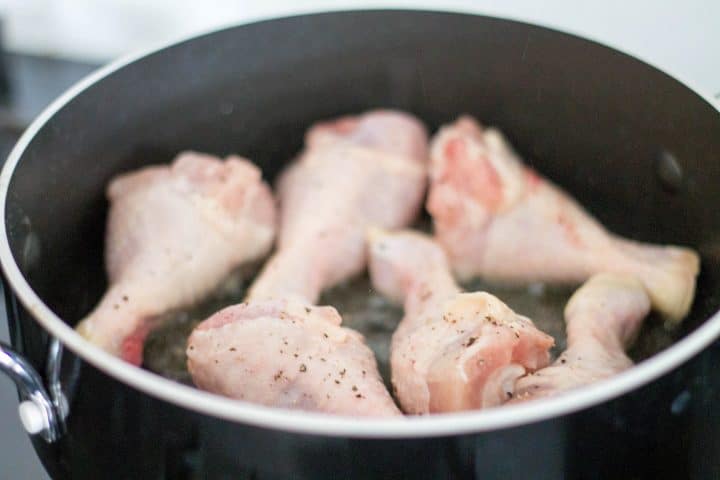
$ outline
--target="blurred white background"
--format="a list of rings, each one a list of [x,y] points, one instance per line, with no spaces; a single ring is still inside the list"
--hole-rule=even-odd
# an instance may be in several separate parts
[[[716,0],[688,0],[681,2],[670,0],[618,0],[596,1],[556,0],[543,2],[534,0],[365,1],[361,0],[259,1],[239,0],[32,0],[0,0],[0,13],[5,20],[6,38],[10,50],[96,61],[106,61],[128,52],[214,26],[296,13],[324,10],[383,7],[445,9],[489,14],[535,22],[583,34],[614,45],[679,74],[711,92],[720,92],[720,3]]]

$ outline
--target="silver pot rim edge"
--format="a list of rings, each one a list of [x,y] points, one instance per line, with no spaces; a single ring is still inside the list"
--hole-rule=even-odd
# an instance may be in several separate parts
[[[531,402],[480,411],[385,419],[358,418],[303,412],[267,407],[221,397],[180,384],[126,363],[86,341],[44,304],[24,278],[11,253],[5,222],[7,195],[14,170],[27,147],[50,118],[74,98],[92,85],[127,65],[178,43],[228,28],[245,25],[250,22],[241,22],[206,30],[121,58],[94,72],[71,87],[46,108],[29,126],[10,153],[0,175],[0,221],[3,226],[0,236],[0,263],[10,285],[21,302],[39,324],[81,358],[110,376],[145,393],[184,408],[222,419],[261,427],[293,432],[331,436],[370,438],[396,438],[429,437],[484,432],[532,423],[582,410],[620,396],[642,386],[680,366],[712,343],[720,334],[720,311],[716,313],[694,331],[665,350],[630,369],[607,380],[561,395]],[[702,98],[720,114],[720,102],[678,75],[614,46],[578,33],[537,23],[531,24],[590,40],[641,61],[669,75]],[[428,13],[455,13],[476,15],[477,12],[421,10]],[[325,10],[311,13],[338,13],[343,10]],[[514,18],[493,16],[500,19],[529,23]],[[269,20],[288,17],[256,19]],[[408,8],[407,12],[419,12]]]

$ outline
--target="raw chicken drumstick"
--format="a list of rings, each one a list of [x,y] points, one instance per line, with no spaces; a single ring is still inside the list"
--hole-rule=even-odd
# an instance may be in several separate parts
[[[666,318],[669,325],[678,323],[687,314],[693,299],[699,260],[695,252],[687,248],[649,245],[621,238],[610,233],[568,195],[557,187],[525,166],[512,150],[500,132],[492,128],[484,129],[471,117],[463,117],[453,124],[442,128],[433,140],[431,148],[431,183],[427,207],[434,220],[436,236],[448,253],[450,261],[457,275],[463,279],[475,276],[505,282],[547,281],[552,282],[581,283],[593,274],[605,271],[632,274],[638,277],[646,287],[654,308]]]
[[[635,339],[650,308],[650,301],[641,282],[629,275],[601,273],[590,278],[570,299],[565,309],[568,348],[552,365],[516,381],[514,402],[552,395],[610,377],[632,366],[633,362],[626,356],[625,351]]]
[[[386,233],[374,229],[369,235],[370,271],[373,286],[385,296],[404,304],[405,315],[392,337],[391,352],[392,383],[403,410],[408,413],[421,414],[485,408],[500,405],[513,396],[515,380],[527,373],[546,366],[549,361],[549,350],[554,344],[553,338],[538,330],[530,319],[517,314],[496,297],[485,292],[463,293],[453,279],[445,254],[439,245],[425,235],[413,232]]]
[[[360,116],[348,117],[315,125],[307,132],[305,153],[282,174],[276,191],[280,202],[280,226],[277,249],[251,288],[250,298],[299,296],[310,303],[317,301],[321,291],[362,272],[366,266],[365,234],[368,227],[398,228],[408,225],[415,220],[421,208],[427,181],[427,136],[423,125],[410,115],[393,111],[373,111]]]
[[[275,231],[275,209],[270,189],[261,179],[261,171],[247,160],[232,156],[223,161],[212,156],[186,151],[179,155],[171,165],[153,166],[116,177],[109,185],[106,193],[110,203],[106,235],[105,258],[109,281],[109,288],[97,306],[77,327],[78,332],[107,351],[137,365],[141,364],[144,339],[152,326],[153,318],[169,310],[192,304],[210,292],[235,268],[243,263],[258,259],[270,250]]]
[[[400,413],[380,377],[373,352],[367,347],[361,334],[353,330],[339,326],[342,320],[338,312],[331,306],[312,306],[297,300],[274,299],[244,303],[226,308],[215,314],[195,328],[188,341],[188,367],[196,387],[229,397],[275,407],[356,416],[396,416]]]
[[[213,392],[266,405],[348,415],[392,416],[400,414],[379,375],[374,356],[359,333],[340,326],[341,318],[335,308],[314,306],[323,290],[363,270],[366,265],[365,232],[369,226],[401,227],[412,222],[420,209],[426,184],[427,138],[423,126],[413,117],[399,112],[376,111],[313,126],[306,136],[306,147],[300,158],[284,173],[278,184],[281,213],[278,249],[251,287],[247,303],[230,307],[216,314],[196,328],[188,342],[188,366],[196,386]]]

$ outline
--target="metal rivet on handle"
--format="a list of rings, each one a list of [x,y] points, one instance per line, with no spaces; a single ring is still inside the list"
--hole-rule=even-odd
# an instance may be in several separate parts
[[[26,272],[32,270],[39,265],[41,256],[41,246],[39,236],[33,232],[29,232],[26,237],[23,244],[21,263],[22,266]]]
[[[684,180],[684,172],[676,157],[671,153],[663,150],[658,157],[656,165],[656,172],[662,186],[667,190],[673,193],[675,193],[681,190]]]
[[[18,413],[22,424],[27,433],[31,435],[37,434],[49,427],[49,423],[47,417],[45,416],[43,408],[31,400],[25,400],[18,405]]]
[[[680,415],[686,410],[690,403],[691,399],[691,395],[689,391],[684,390],[674,399],[671,405],[671,413],[674,415]]]

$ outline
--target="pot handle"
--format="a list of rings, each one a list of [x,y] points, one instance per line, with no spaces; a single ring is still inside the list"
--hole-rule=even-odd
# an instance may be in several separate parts
[[[47,443],[52,443],[59,439],[65,430],[64,420],[68,409],[59,382],[59,374],[62,352],[62,347],[58,340],[53,338],[50,342],[48,364],[48,376],[51,395],[49,395],[40,376],[31,364],[22,356],[5,343],[0,340],[0,371],[13,380],[20,393],[22,400],[18,407],[18,412],[23,426],[30,435],[39,434]]]

